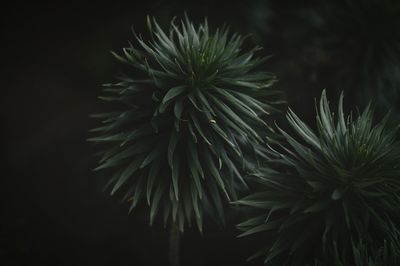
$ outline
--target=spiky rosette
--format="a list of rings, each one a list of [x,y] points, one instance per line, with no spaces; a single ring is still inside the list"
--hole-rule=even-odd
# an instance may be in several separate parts
[[[108,144],[97,169],[113,168],[116,173],[110,178],[111,194],[119,193],[126,199],[130,199],[132,209],[144,198],[150,207],[150,224],[158,211],[161,210],[166,224],[172,218],[183,230],[185,221],[190,223],[194,218],[201,231],[203,213],[207,210],[223,219],[223,206],[229,199],[235,199],[237,190],[246,186],[241,174],[254,167],[255,161],[247,158],[254,158],[260,145],[267,140],[267,135],[260,135],[256,132],[265,132],[267,126],[261,117],[275,111],[271,99],[279,93],[269,87],[276,80],[273,74],[254,70],[266,59],[253,57],[258,48],[245,52],[241,49],[244,38],[235,34],[229,36],[228,29],[217,30],[213,33],[209,32],[207,21],[196,28],[187,18],[178,26],[171,22],[169,32],[164,32],[155,21],[147,20],[152,40],[146,42],[141,37],[136,35],[137,47],[123,48],[123,55],[114,54],[119,60],[132,66],[135,70],[134,74],[121,78],[119,82],[107,85],[104,91],[111,94],[101,99],[114,102],[119,109],[114,112],[96,115],[104,119],[104,126],[94,130],[100,136],[90,139],[95,142],[104,142]]]
[[[400,142],[396,140],[396,129],[388,130],[385,124],[388,117],[373,126],[372,110],[368,106],[354,121],[351,115],[345,118],[343,110],[343,93],[340,98],[337,118],[330,110],[325,91],[323,91],[316,120],[318,129],[316,133],[309,127],[292,111],[288,112],[287,119],[298,138],[294,137],[280,129],[281,134],[285,137],[287,143],[271,149],[269,165],[261,168],[256,180],[263,184],[261,192],[253,194],[238,201],[239,204],[261,209],[262,214],[239,225],[240,229],[244,230],[243,236],[263,232],[269,234],[267,247],[257,254],[266,256],[265,262],[269,265],[302,265],[312,263],[314,259],[328,256],[326,252],[336,246],[341,259],[352,265],[353,244],[357,244],[361,241],[368,242],[370,252],[382,247],[385,240],[389,246],[397,246],[393,251],[397,257],[400,249],[398,227],[400,219]]]

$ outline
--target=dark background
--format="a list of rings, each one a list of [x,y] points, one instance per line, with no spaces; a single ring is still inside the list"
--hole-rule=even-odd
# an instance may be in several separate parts
[[[1,42],[1,157],[0,265],[30,265],[34,266],[61,265],[166,265],[168,233],[159,223],[150,228],[144,210],[139,208],[128,216],[126,207],[103,191],[97,175],[90,170],[96,165],[93,146],[86,141],[89,129],[97,124],[88,115],[97,112],[102,108],[96,97],[100,92],[102,83],[110,82],[120,72],[120,65],[110,56],[109,50],[118,51],[133,39],[130,29],[132,24],[137,32],[146,32],[146,15],[154,15],[164,27],[174,15],[181,16],[186,11],[191,19],[201,22],[206,15],[212,28],[226,22],[236,31],[253,34],[247,44],[261,44],[264,48],[260,55],[273,55],[265,67],[278,75],[280,82],[275,86],[286,91],[288,103],[309,122],[314,116],[314,98],[319,96],[322,89],[327,88],[333,100],[339,95],[336,89],[342,85],[330,79],[326,83],[324,77],[331,77],[330,72],[323,69],[315,70],[315,58],[324,58],[312,42],[313,29],[300,17],[295,15],[298,10],[313,6],[315,1],[304,3],[297,1],[133,1],[122,4],[112,2],[74,5],[66,3],[40,4],[18,3],[2,7],[1,24],[3,28]],[[262,240],[258,239],[236,239],[235,221],[223,229],[210,222],[206,223],[205,233],[201,235],[195,230],[185,232],[182,241],[182,265],[262,265],[262,260],[246,263],[245,259],[254,252]],[[350,88],[345,93],[349,100],[348,105],[354,102]]]

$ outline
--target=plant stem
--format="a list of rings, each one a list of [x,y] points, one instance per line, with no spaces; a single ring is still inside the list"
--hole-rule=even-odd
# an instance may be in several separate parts
[[[180,260],[179,262],[180,256],[179,257],[180,240],[180,236],[179,227],[177,222],[172,222],[170,227],[169,252],[169,265],[172,266],[179,266],[180,264]]]

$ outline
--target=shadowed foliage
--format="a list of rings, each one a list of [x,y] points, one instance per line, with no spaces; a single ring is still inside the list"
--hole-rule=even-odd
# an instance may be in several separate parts
[[[261,168],[255,179],[262,185],[259,192],[241,199],[236,203],[251,207],[259,215],[238,225],[243,232],[242,236],[263,232],[267,234],[266,247],[256,254],[266,256],[265,263],[269,265],[299,265],[312,264],[314,259],[325,258],[325,262],[315,265],[331,265],[336,255],[336,265],[373,265],[375,259],[364,255],[375,256],[386,261],[385,265],[394,265],[388,261],[398,261],[400,246],[398,226],[400,219],[400,167],[400,144],[396,139],[396,129],[387,129],[386,123],[388,116],[374,126],[372,113],[370,106],[354,118],[352,114],[345,117],[343,110],[343,94],[341,95],[337,114],[332,113],[324,90],[319,105],[316,121],[317,131],[313,131],[290,109],[287,115],[287,119],[297,137],[279,129],[286,141],[277,147],[270,149],[267,166]],[[389,250],[390,258],[378,254],[380,249]]]
[[[390,244],[387,240],[383,242],[382,246],[376,245],[370,242],[360,241],[356,244],[352,243],[352,254],[350,254],[350,258],[342,257],[338,250],[337,245],[333,245],[326,258],[320,260],[316,260],[312,265],[317,266],[324,266],[328,265],[337,266],[344,266],[348,265],[359,266],[394,266],[399,265],[400,261],[398,249],[399,249],[399,233],[397,228],[392,227],[393,231],[393,235],[395,238]],[[374,249],[371,249],[371,246],[374,246]]]

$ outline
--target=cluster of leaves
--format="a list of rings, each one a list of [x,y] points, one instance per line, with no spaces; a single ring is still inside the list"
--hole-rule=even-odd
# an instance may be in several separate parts
[[[383,245],[379,246],[374,243],[364,241],[360,241],[356,244],[352,243],[352,252],[354,252],[350,255],[351,259],[347,259],[341,256],[336,245],[333,246],[333,250],[329,251],[332,252],[323,259],[319,259],[314,262],[313,266],[325,266],[329,265],[336,266],[344,266],[348,265],[359,266],[392,266],[399,265],[400,261],[399,251],[399,247],[400,239],[398,239],[399,235],[397,228],[393,227],[393,238],[391,244],[384,240]],[[370,249],[372,245],[374,248]]]
[[[396,140],[396,129],[388,129],[386,124],[388,116],[373,126],[373,113],[369,105],[355,120],[350,114],[346,120],[343,109],[343,93],[340,97],[337,118],[331,110],[324,90],[320,101],[316,119],[317,129],[316,133],[309,127],[290,109],[287,115],[287,120],[298,137],[294,137],[283,130],[279,129],[286,142],[270,149],[268,164],[261,168],[255,179],[262,184],[262,192],[255,193],[236,202],[262,212],[255,217],[238,225],[244,232],[242,236],[263,232],[268,235],[270,243],[254,256],[266,255],[265,263],[272,265],[305,265],[314,263],[314,259],[331,258],[329,261],[315,265],[330,265],[336,255],[336,265],[396,265],[388,262],[400,260],[400,247],[398,225],[400,221],[400,142]],[[385,250],[390,249],[390,257],[383,251],[383,256],[376,253],[383,245]],[[379,264],[384,259],[385,264]]]
[[[324,0],[321,4],[305,13],[316,31],[314,35],[330,60],[326,60],[337,74],[336,79],[343,83],[343,88],[356,89],[356,102],[366,105],[373,97],[376,101],[376,105],[379,110],[385,111],[398,105],[400,100],[400,34],[398,30],[400,26],[400,2],[395,0],[338,0]]]
[[[113,171],[108,183],[111,188],[111,194],[119,194],[126,200],[131,202],[131,209],[144,199],[150,207],[150,224],[157,214],[161,211],[165,224],[172,220],[177,223],[183,232],[185,222],[191,224],[195,219],[198,229],[202,229],[203,213],[208,211],[220,220],[224,219],[223,205],[237,197],[237,192],[247,186],[242,174],[255,167],[261,145],[268,140],[268,133],[261,135],[257,132],[271,132],[262,118],[276,111],[274,105],[279,103],[279,92],[270,88],[276,79],[273,74],[255,69],[267,59],[254,56],[259,47],[242,52],[243,36],[229,33],[227,28],[218,29],[214,32],[210,32],[206,21],[196,28],[187,18],[177,25],[172,21],[168,32],[163,31],[155,21],[147,19],[151,39],[147,41],[135,34],[136,45],[123,49],[123,55],[114,54],[117,59],[130,67],[133,73],[120,78],[118,82],[105,85],[103,100],[112,102],[116,110],[94,116],[103,119],[103,126],[91,130],[99,135],[91,138],[93,142],[105,144],[97,170],[109,168]]]

